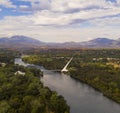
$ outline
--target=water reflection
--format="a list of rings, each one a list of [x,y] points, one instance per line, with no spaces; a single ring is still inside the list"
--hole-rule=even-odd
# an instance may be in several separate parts
[[[48,86],[53,90],[57,91],[59,94],[64,96],[71,108],[71,113],[120,113],[120,105],[119,105],[111,100],[110,100],[105,97],[99,92],[95,90],[89,86],[83,83],[78,82],[80,81],[75,80],[69,76],[63,74],[51,72],[47,71],[49,72],[44,72],[44,77],[42,79],[43,83],[47,86]]]
[[[42,67],[40,66],[31,65],[33,66],[37,68],[41,68],[44,73],[44,77],[43,75],[42,82],[43,82],[45,86],[47,86],[53,90],[56,91],[66,99],[68,104],[69,104],[71,109],[71,113],[120,113],[120,105],[105,97],[99,92],[95,90],[91,87],[72,78],[71,77],[64,74],[52,72],[53,71],[46,70]],[[21,65],[28,66],[32,66],[30,65],[32,64],[28,64],[24,63],[21,59],[15,59],[15,63]]]

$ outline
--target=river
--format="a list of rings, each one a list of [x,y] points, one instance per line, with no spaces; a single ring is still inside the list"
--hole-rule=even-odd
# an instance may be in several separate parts
[[[43,67],[32,65],[29,66],[35,66],[37,68],[39,68],[43,71],[44,75],[42,79],[41,80],[45,86],[47,86],[52,90],[56,91],[57,92],[65,98],[67,102],[70,107],[70,113],[120,113],[120,104],[118,104],[111,100],[103,96],[102,93],[99,92],[94,89],[88,85],[87,85],[76,80],[67,75],[61,73],[55,72],[53,72],[49,70],[44,69]],[[18,58],[16,59],[15,60],[15,64],[24,65],[24,66],[28,66],[30,65],[25,63],[19,58]]]

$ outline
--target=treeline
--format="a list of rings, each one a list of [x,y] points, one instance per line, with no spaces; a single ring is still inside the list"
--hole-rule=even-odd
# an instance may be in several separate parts
[[[66,103],[66,102],[62,96],[57,95],[57,93],[56,92],[52,92],[49,88],[43,86],[38,77],[42,77],[42,72],[39,70],[32,68],[26,68],[18,66],[12,66],[8,67],[4,67],[6,68],[0,67],[0,113],[69,113],[69,108]],[[15,74],[15,73],[18,69],[23,72],[25,72],[25,74],[24,76],[18,73],[19,74]]]
[[[100,91],[106,96],[114,100],[119,103],[120,103],[120,68],[116,68],[116,69],[111,66],[107,66],[102,64],[94,64],[90,63],[92,64],[86,64],[82,65],[78,64],[77,66],[73,67],[71,67],[70,72],[71,77],[78,79],[81,81],[86,83],[90,85],[96,89]]]
[[[50,49],[46,50],[39,50],[28,52],[29,56],[22,59],[27,62],[32,63],[39,65],[43,65],[45,68],[50,69],[62,69],[72,56],[74,59],[74,61],[86,63],[91,62],[93,62],[94,57],[95,58],[97,59],[102,58],[101,63],[105,63],[108,61],[105,59],[110,58],[119,58],[120,60],[120,50],[118,49],[77,49],[73,50],[65,49]],[[26,52],[23,54],[27,54]]]
[[[114,59],[119,65],[120,61],[120,50],[116,50],[112,49],[114,50],[86,50],[80,53],[77,53],[74,58],[74,59],[71,63],[69,67],[69,73],[72,77],[77,79],[90,85],[101,92],[106,96],[114,100],[119,103],[120,103],[120,66],[119,66],[115,68],[116,62],[115,64],[114,60],[107,60],[107,58]],[[109,64],[107,63],[111,62],[114,64]],[[97,59],[98,60],[93,60],[93,59]]]
[[[82,49],[80,50],[71,50],[71,53],[69,49],[67,53],[63,52],[57,50],[57,52],[52,51],[52,52],[50,50],[47,52],[41,55],[40,53],[35,55],[30,55],[30,56],[25,58],[25,62],[26,61],[30,63],[42,64],[44,66],[48,68],[49,66],[51,69],[55,69],[54,64],[56,64],[59,66],[55,66],[59,69],[64,66],[69,59],[72,55],[73,57],[73,59],[68,68],[70,76],[81,81],[86,83],[90,85],[101,92],[106,96],[110,98],[119,103],[120,103],[120,65],[119,67],[120,61],[120,50],[118,49],[99,49],[101,50],[95,49]],[[56,57],[57,61],[55,60],[53,56],[57,56]],[[117,62],[118,66],[115,66]],[[62,56],[63,58],[65,60],[62,60]],[[44,60],[42,60],[42,57],[43,57]],[[53,55],[51,54],[53,53],[55,54]],[[40,62],[41,59],[42,61]],[[62,65],[63,63],[64,65]],[[110,60],[111,59],[113,60]]]
[[[51,70],[56,69],[62,69],[68,61],[68,60],[71,58],[63,55],[62,56],[60,55],[46,54],[39,54],[37,55],[31,55],[23,58],[23,61],[28,62],[32,64],[41,65],[45,67],[47,69],[53,69]]]
[[[8,64],[9,63],[14,63],[14,59],[16,55],[17,57],[18,52],[16,51],[13,52],[12,50],[4,49],[0,49],[0,62],[3,62]]]
[[[17,55],[18,57],[18,52],[10,51],[11,50],[4,51],[6,50],[0,50],[0,61],[5,63],[8,64],[4,66],[0,66],[0,113],[69,113],[69,109],[70,109],[63,97],[59,95],[55,92],[50,90],[49,88],[44,86],[40,79],[43,75],[43,73],[38,69],[29,67],[25,67],[16,65],[14,65],[14,59]],[[25,75],[21,74],[21,73],[25,73]],[[20,74],[19,72],[17,71],[20,71]]]

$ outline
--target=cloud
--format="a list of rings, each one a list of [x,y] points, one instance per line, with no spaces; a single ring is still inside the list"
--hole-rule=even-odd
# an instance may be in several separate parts
[[[118,5],[120,5],[120,0],[116,0]]]
[[[95,0],[50,0],[23,0],[21,1],[26,1],[31,3],[31,7],[29,6],[22,5],[19,7],[21,11],[26,11],[33,12],[33,14],[31,17],[36,25],[47,26],[52,26],[50,25],[57,26],[75,24],[80,24],[87,21],[96,19],[118,15],[120,14],[120,7],[117,6],[119,2],[119,0],[117,2],[113,2],[106,0],[99,0],[101,1]]]
[[[19,4],[18,11],[23,12],[31,12],[32,9],[27,5],[20,5]]]
[[[49,0],[39,0],[41,1],[33,2],[31,3],[33,10],[49,10],[50,8],[50,4]]]
[[[33,9],[34,10],[40,11],[43,10],[49,10],[55,12],[71,13],[72,11],[72,13],[77,12],[83,10],[95,9],[104,8],[110,8],[114,6],[115,4],[116,3],[106,0],[99,0],[101,1],[95,0],[21,0],[24,1],[30,2]]]
[[[120,10],[119,3],[120,5],[120,0],[116,0],[116,2],[111,2],[111,0],[59,0],[19,0],[24,2],[28,1],[31,5],[21,4],[18,7],[19,11],[23,12],[24,11],[29,12],[33,12],[28,15],[20,16],[6,16],[1,20],[0,21],[0,38],[1,36],[22,35],[31,36],[35,38],[37,38],[43,41],[53,41],[51,42],[58,41],[62,42],[65,41],[72,41],[74,38],[77,42],[78,41],[86,40],[98,37],[102,37],[119,38],[120,34],[119,30],[120,28]],[[9,1],[11,4],[13,3]]]
[[[26,2],[30,2],[31,4],[31,5],[30,9],[31,7],[30,11],[36,12],[35,11],[48,10],[50,9],[50,1],[48,0],[20,0]]]
[[[2,11],[1,7],[0,9],[0,13]]]
[[[38,39],[42,41],[55,42],[75,41],[83,41],[88,40],[99,37],[102,37],[117,38],[115,39],[119,38],[120,35],[119,28],[115,27],[112,26],[118,24],[120,21],[117,17],[113,17],[109,19],[110,18],[102,19],[96,19],[94,22],[93,19],[90,23],[94,25],[92,26],[86,27],[78,26],[80,27],[74,26],[68,26],[60,27],[46,26],[42,26],[36,25],[33,21],[33,17],[31,16],[27,17],[25,16],[21,16],[17,17],[7,16],[9,17],[5,17],[3,21],[2,19],[0,22],[0,37],[4,36],[21,35],[21,34],[23,35],[32,37]],[[113,23],[116,22],[116,24]],[[98,24],[98,23],[100,24],[99,26]],[[101,26],[100,26],[101,24],[103,25]]]
[[[0,0],[0,6],[2,6],[8,8],[16,8],[15,4],[14,6],[13,3],[9,0]]]
[[[115,27],[120,28],[120,16],[116,17],[117,16],[113,17],[109,18],[109,17],[101,19],[95,19],[90,21],[91,24],[94,25],[102,27],[106,26],[110,26],[114,28]]]
[[[84,11],[79,12],[75,13],[65,14],[67,13],[57,13],[51,12],[47,10],[35,13],[32,18],[34,23],[37,25],[42,25],[40,26],[44,25],[48,26],[49,25],[53,25],[57,26],[62,25],[79,24],[83,24],[81,23],[83,22],[96,19],[102,19],[102,18],[116,16],[120,14],[120,10],[119,8],[116,8],[112,9],[105,9],[107,10],[100,9],[96,9]]]
[[[24,9],[26,9],[30,6],[26,5],[20,5],[19,8]]]

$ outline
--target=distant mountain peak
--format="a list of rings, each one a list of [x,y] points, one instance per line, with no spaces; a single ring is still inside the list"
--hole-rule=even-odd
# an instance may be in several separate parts
[[[0,46],[5,47],[14,47],[18,48],[16,47],[21,48],[25,48],[28,47],[26,48],[31,47],[37,47],[43,45],[44,43],[36,39],[31,38],[26,36],[16,35],[8,38],[0,38]]]
[[[24,40],[22,41],[29,40],[37,40],[30,37],[20,35],[16,35],[11,37],[8,39],[15,40]]]
[[[105,38],[97,38],[95,39],[89,41],[103,42],[114,41],[116,40]]]
[[[18,38],[25,37],[27,36],[19,35],[15,35],[9,38]]]
[[[102,45],[100,46],[106,45],[104,46],[109,46],[109,44],[111,44],[116,40],[105,38],[98,38],[94,39],[87,42],[90,43],[93,45],[99,46]]]
[[[0,47],[4,48],[2,47],[13,48],[11,47],[18,48],[24,48],[22,49],[27,48],[42,47],[61,48],[84,48],[82,47],[87,48],[113,48],[118,47],[116,48],[120,47],[120,39],[116,40],[105,38],[100,38],[100,37],[89,41],[83,42],[72,42],[56,43],[45,43],[40,41],[36,39],[34,39],[30,37],[20,35],[17,35],[13,36],[9,38],[0,38]]]

